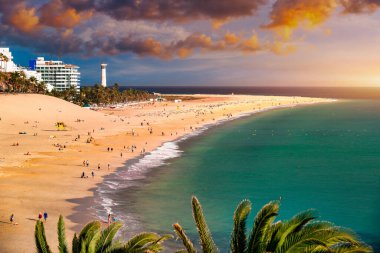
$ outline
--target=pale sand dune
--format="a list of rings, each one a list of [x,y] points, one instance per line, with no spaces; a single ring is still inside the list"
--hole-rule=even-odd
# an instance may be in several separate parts
[[[75,224],[66,218],[73,213],[74,204],[66,200],[92,196],[90,189],[100,183],[103,177],[122,165],[129,159],[138,155],[143,148],[148,153],[166,141],[173,140],[192,131],[190,127],[195,128],[227,118],[228,113],[234,116],[243,113],[252,113],[256,111],[277,106],[286,106],[331,101],[326,99],[285,97],[193,95],[199,99],[180,103],[166,102],[130,106],[123,109],[106,110],[94,112],[53,97],[38,95],[0,95],[0,252],[35,252],[33,235],[35,220],[39,212],[48,211],[49,217],[45,227],[48,240],[54,252],[57,248],[56,225],[59,214],[65,215],[67,228],[68,240],[71,241]],[[66,131],[56,131],[55,123],[62,120],[67,126]],[[18,225],[9,224],[9,217],[13,212]],[[133,153],[123,148],[132,145],[138,146]],[[89,131],[94,140],[91,144],[86,143]],[[82,166],[83,160],[90,160],[89,168]],[[79,178],[83,170],[88,175],[88,179]],[[67,146],[61,150],[53,144]],[[107,147],[113,147],[114,152],[107,152]],[[95,179],[91,178],[91,171],[95,171]],[[153,127],[153,133],[149,134],[148,127]],[[85,218],[81,223],[87,223],[89,218]],[[107,163],[111,164],[111,170],[107,169]],[[102,170],[96,169],[99,163]],[[80,140],[74,140],[80,134]],[[21,136],[19,132],[27,132]],[[11,145],[19,142],[19,146]],[[25,155],[28,151],[31,155]]]

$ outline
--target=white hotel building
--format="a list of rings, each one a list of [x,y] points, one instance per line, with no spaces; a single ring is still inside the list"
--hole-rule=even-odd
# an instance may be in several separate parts
[[[32,77],[37,78],[35,79],[39,82],[43,81],[42,80],[41,74],[36,72],[35,70],[31,70],[27,68],[18,66],[13,62],[13,57],[11,52],[9,48],[0,48],[0,53],[1,55],[6,57],[7,58],[0,57],[0,72],[14,73],[15,72],[23,72],[28,79]],[[50,92],[51,86],[50,88],[48,84],[48,89]]]
[[[61,91],[69,88],[72,86],[76,88],[79,92],[80,86],[80,72],[78,71],[79,67],[71,64],[66,64],[61,61],[46,61],[43,57],[39,57],[35,60],[29,61],[29,65],[30,69],[34,70],[41,74],[42,78],[44,82],[53,86],[55,90]]]
[[[13,57],[11,52],[9,48],[0,48],[0,54],[4,55],[7,59],[8,60],[1,60],[0,58],[0,71],[3,72],[15,72],[20,71],[16,64],[13,61]]]

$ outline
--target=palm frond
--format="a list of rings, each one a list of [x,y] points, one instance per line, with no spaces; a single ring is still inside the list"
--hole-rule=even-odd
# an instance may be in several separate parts
[[[278,234],[280,229],[282,226],[283,225],[281,221],[277,221],[269,227],[269,230],[270,238],[266,249],[271,252],[275,252],[274,251],[276,247],[276,242],[277,234]]]
[[[75,253],[80,253],[81,247],[79,241],[79,240],[76,233],[75,232],[72,242],[72,252]]]
[[[155,242],[153,243],[159,244],[169,239],[173,239],[175,237],[171,234],[165,234],[162,236]]]
[[[60,253],[68,253],[68,248],[66,240],[65,230],[65,226],[63,216],[61,215],[60,214],[57,227],[58,241],[59,244],[58,247]]]
[[[332,248],[334,249],[334,253],[373,253],[373,248],[363,243],[356,245],[349,243],[344,244],[344,243],[342,244],[336,245]]]
[[[125,249],[132,250],[132,251],[135,250],[143,248],[149,244],[154,242],[160,239],[159,235],[155,233],[149,233],[145,232],[137,235],[136,235],[127,242],[124,246]]]
[[[152,253],[156,253],[163,250],[163,246],[160,244],[164,241],[170,238],[172,238],[172,235],[165,235],[161,237],[158,235],[154,233],[142,233],[135,236],[129,240],[126,244],[122,245],[112,245],[104,252],[107,253],[145,253],[149,252]]]
[[[163,250],[165,248],[160,244],[166,240],[174,238],[173,237],[173,235],[169,234],[167,234],[162,236],[159,239],[151,243],[150,243],[144,247],[145,251],[143,252],[147,252],[156,253]]]
[[[44,226],[42,221],[37,221],[35,227],[35,243],[36,245],[37,253],[51,253],[50,249],[47,242],[44,229]]]
[[[186,252],[191,253],[195,253],[197,252],[195,248],[194,247],[193,243],[191,241],[187,236],[180,225],[177,223],[172,225],[175,231],[178,236],[182,241],[184,246],[185,246],[186,250]]]
[[[144,253],[147,252],[155,253],[159,252],[163,250],[163,246],[161,244],[157,244],[153,243],[154,244],[148,245],[140,250],[143,250]]]
[[[78,237],[80,248],[80,252],[83,253],[89,253],[94,251],[95,249],[96,243],[100,236],[101,223],[98,221],[94,221],[89,223],[83,228]]]
[[[335,252],[339,250],[343,252],[350,250],[361,250],[365,252],[367,251],[371,252],[372,249],[360,241],[356,235],[351,231],[347,229],[335,226],[331,223],[325,222],[313,222],[302,227],[302,229],[287,236],[281,247],[277,248],[277,252],[316,252]]]
[[[254,220],[254,224],[250,234],[248,245],[248,252],[250,253],[263,252],[266,248],[270,240],[270,236],[267,234],[270,230],[271,225],[278,214],[279,208],[279,201],[272,201],[265,205],[257,214]]]
[[[317,218],[317,217],[314,210],[308,210],[300,213],[291,218],[289,221],[284,221],[274,240],[276,245],[276,250],[277,250],[282,247],[288,236],[299,231],[308,223],[313,220]]]
[[[233,253],[244,253],[246,250],[247,239],[245,234],[246,230],[246,221],[251,210],[251,202],[248,200],[243,200],[238,206],[234,213],[234,225],[233,230],[231,235],[230,248],[230,252]]]
[[[194,196],[193,195],[192,200],[193,217],[194,219],[198,230],[199,236],[200,234],[201,245],[204,253],[215,253],[219,252],[217,247],[214,242],[212,236],[205,219],[202,209],[201,204],[200,204],[198,199]]]
[[[268,247],[268,250],[272,250],[275,249],[279,252],[296,252],[301,251],[314,252],[314,250],[321,251],[330,251],[327,241],[328,236],[333,232],[333,224],[326,222],[313,222],[305,226],[300,230],[294,233],[288,234],[288,235],[281,245],[278,245],[280,236],[279,237],[277,233],[273,235],[272,239],[276,242],[275,247],[271,247],[273,242],[270,243],[270,247]],[[285,226],[278,230],[282,232],[287,229],[289,224],[285,222],[281,225]]]
[[[115,222],[111,224],[105,229],[101,232],[101,235],[98,241],[97,242],[95,250],[96,253],[100,253],[102,252],[111,245],[114,237],[123,224],[119,222]]]

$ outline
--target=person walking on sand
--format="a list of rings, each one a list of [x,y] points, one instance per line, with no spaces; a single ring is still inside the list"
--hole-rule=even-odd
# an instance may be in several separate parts
[[[44,219],[45,223],[48,217],[48,213],[45,211],[43,215]]]
[[[14,222],[14,214],[12,213],[10,217],[10,221],[12,225]]]
[[[38,215],[38,219],[41,220],[42,219],[42,215],[41,211]]]
[[[98,165],[98,170],[100,170],[100,162]]]
[[[89,161],[87,159],[86,161],[86,165],[88,168],[89,164]]]
[[[94,178],[94,174],[95,175],[93,170],[92,173],[92,178]]]

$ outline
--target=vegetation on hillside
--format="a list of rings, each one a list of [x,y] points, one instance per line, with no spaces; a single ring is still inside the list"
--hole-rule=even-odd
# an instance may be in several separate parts
[[[38,82],[36,78],[32,77],[28,79],[23,72],[16,72],[8,73],[0,72],[0,91],[15,93],[29,93],[46,94],[47,92],[46,86],[44,82]]]
[[[324,221],[316,221],[316,214],[310,210],[299,213],[289,220],[275,222],[279,209],[279,201],[270,202],[260,209],[253,221],[253,226],[247,233],[247,219],[251,211],[251,201],[243,200],[235,210],[233,218],[233,227],[230,242],[230,248],[222,251],[233,253],[372,253],[373,249],[359,240],[353,232],[349,230]],[[86,225],[78,235],[75,234],[72,243],[72,253],[155,253],[163,250],[162,242],[173,237],[169,235],[160,236],[154,233],[141,233],[124,243],[114,241],[115,235],[122,226],[120,222],[114,222],[108,228],[101,230],[101,222],[95,221]],[[197,198],[193,196],[192,201],[193,217],[199,234],[202,253],[218,253],[219,251],[214,241],[205,219],[201,205]],[[35,239],[37,253],[51,253],[45,235],[43,222],[37,221],[35,228]],[[172,225],[178,237],[182,242],[185,248],[176,253],[198,253],[197,249],[178,223]],[[60,216],[58,224],[58,248],[60,253],[69,253],[68,246],[66,242],[65,229],[62,216]]]
[[[131,101],[140,101],[147,100],[154,97],[153,95],[145,91],[134,89],[128,89],[121,91],[119,86],[117,83],[112,87],[103,87],[99,85],[96,85],[92,87],[81,87],[79,93],[74,87],[70,87],[69,89],[62,91],[53,90],[49,92],[44,82],[38,82],[35,77],[27,78],[23,72],[18,72],[8,73],[0,72],[0,91],[11,93],[33,93],[51,95],[82,106],[85,105],[109,105]]]

